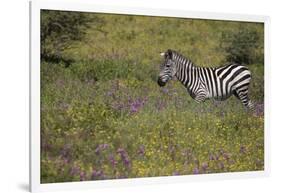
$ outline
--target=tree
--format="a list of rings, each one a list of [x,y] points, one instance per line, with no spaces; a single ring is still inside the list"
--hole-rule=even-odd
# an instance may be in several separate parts
[[[62,55],[63,50],[68,49],[73,41],[79,41],[84,37],[86,33],[86,29],[89,28],[91,23],[95,22],[97,29],[103,21],[94,14],[70,11],[43,10],[41,13],[41,59],[56,62],[62,61],[67,63],[71,61],[71,59],[64,58]]]

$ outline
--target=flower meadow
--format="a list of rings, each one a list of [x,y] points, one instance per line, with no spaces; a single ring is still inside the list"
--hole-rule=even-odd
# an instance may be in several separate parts
[[[176,80],[171,81],[161,89],[156,82],[159,71],[159,66],[161,59],[159,52],[171,47],[182,51],[197,63],[212,61],[208,65],[214,62],[218,65],[224,62],[224,52],[218,49],[220,38],[219,34],[223,32],[229,32],[241,29],[238,22],[227,22],[196,20],[187,21],[168,18],[150,18],[138,16],[127,16],[99,14],[98,17],[103,20],[102,30],[108,32],[107,36],[89,26],[84,40],[73,41],[70,47],[62,53],[64,57],[72,56],[75,62],[66,67],[63,62],[56,63],[45,61],[41,61],[41,183],[65,182],[163,176],[182,175],[195,175],[215,173],[264,170],[264,123],[263,80],[264,72],[262,63],[248,64],[253,76],[250,91],[250,96],[255,103],[255,108],[253,112],[248,112],[234,96],[225,101],[208,100],[203,103],[196,103],[188,94],[185,88]],[[262,31],[262,26],[246,23],[246,28]],[[172,30],[178,25],[178,31]]]

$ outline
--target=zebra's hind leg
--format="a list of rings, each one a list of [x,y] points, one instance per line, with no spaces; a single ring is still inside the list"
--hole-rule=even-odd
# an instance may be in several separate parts
[[[242,103],[245,107],[251,110],[254,110],[254,106],[253,102],[249,99],[248,94],[248,89],[245,89],[241,90],[236,90],[233,92],[234,96],[236,96]]]

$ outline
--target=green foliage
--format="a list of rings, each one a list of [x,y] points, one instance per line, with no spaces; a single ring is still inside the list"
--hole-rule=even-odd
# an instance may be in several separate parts
[[[95,23],[96,25],[94,29],[98,29],[98,27],[103,22],[98,18],[90,14],[78,12],[61,11],[47,10],[42,10],[41,13],[41,55],[42,59],[53,59],[53,61],[57,62],[61,59],[67,60],[64,57],[62,52],[66,49],[70,47],[73,41],[79,41],[85,36],[87,28],[89,28],[91,24]]]
[[[173,81],[169,82],[165,88],[159,88],[156,81],[159,71],[159,64],[161,60],[158,53],[169,48],[178,50],[202,66],[219,66],[225,61],[227,54],[223,48],[225,39],[221,38],[223,33],[236,34],[242,30],[239,23],[233,22],[176,19],[172,18],[153,18],[138,16],[130,16],[95,14],[84,14],[88,18],[92,17],[104,22],[98,27],[95,22],[86,29],[82,39],[66,41],[68,45],[63,51],[63,57],[76,60],[66,69],[63,60],[56,63],[43,61],[41,62],[41,183],[62,182],[155,176],[180,175],[260,170],[264,170],[264,134],[263,101],[264,69],[262,60],[252,59],[260,62],[249,65],[253,77],[250,89],[250,96],[257,106],[254,113],[246,112],[239,100],[234,97],[221,102],[211,100],[198,104],[187,94],[186,90],[179,82]],[[261,24],[247,23],[244,28],[251,31],[256,31],[259,37],[264,32]],[[42,45],[53,52],[50,42],[59,41],[56,34],[49,36],[47,41]],[[259,53],[264,54],[260,44],[257,49]]]
[[[263,51],[264,47],[263,46],[263,34],[259,33],[260,32],[256,29],[250,28],[244,28],[243,24],[242,24],[238,31],[236,31],[229,33],[223,33],[222,40],[222,49],[225,49],[226,55],[226,60],[230,62],[234,62],[242,64],[263,63],[263,55],[264,57]]]

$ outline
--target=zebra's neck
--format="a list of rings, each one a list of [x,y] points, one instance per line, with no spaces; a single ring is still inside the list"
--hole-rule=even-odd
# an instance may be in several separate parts
[[[197,72],[197,68],[192,62],[192,61],[182,56],[177,56],[177,54],[174,58],[176,62],[176,74],[175,74],[178,80],[190,90],[193,83],[192,82],[194,79],[195,81],[197,76],[198,76]]]

